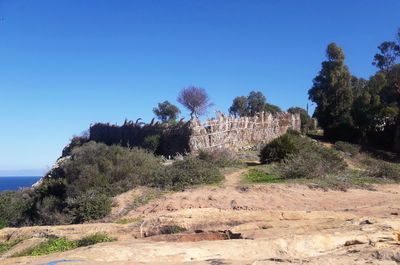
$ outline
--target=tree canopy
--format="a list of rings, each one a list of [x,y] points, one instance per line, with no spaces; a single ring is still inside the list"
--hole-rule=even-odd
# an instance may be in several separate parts
[[[266,98],[261,91],[251,91],[247,97],[241,96],[234,98],[232,105],[229,109],[229,113],[234,116],[237,117],[249,116],[253,116],[262,111],[269,112],[273,114],[278,113],[276,112],[281,112],[281,109],[277,106],[266,102]]]
[[[157,118],[163,122],[170,121],[175,121],[181,111],[180,110],[178,107],[172,104],[168,101],[165,101],[161,103],[158,103],[158,107],[157,108],[153,108],[153,112],[157,117]]]
[[[190,87],[183,88],[180,92],[178,96],[177,101],[180,103],[190,111],[191,118],[198,117],[206,113],[207,109],[213,105],[210,101],[209,97],[204,88],[193,86],[188,86]]]
[[[400,152],[400,66],[399,62],[400,54],[400,28],[397,33],[397,40],[382,42],[378,47],[378,52],[374,56],[372,64],[378,67],[378,71],[368,79],[360,78],[351,75],[348,67],[344,64],[345,56],[343,50],[334,43],[329,44],[326,51],[327,55],[327,60],[323,62],[319,74],[314,78],[312,87],[309,91],[309,99],[317,104],[314,115],[318,120],[319,125],[323,128],[326,136],[342,140],[349,140],[370,145],[375,145]]]
[[[351,111],[353,100],[353,93],[351,85],[351,75],[347,67],[344,63],[345,56],[343,50],[334,43],[328,45],[326,51],[327,61],[322,62],[322,66],[320,71],[313,81],[313,86],[309,91],[309,99],[317,104],[317,105],[314,115],[317,118],[320,125],[327,133],[332,132],[336,132],[339,127],[351,127],[353,123],[351,115]]]

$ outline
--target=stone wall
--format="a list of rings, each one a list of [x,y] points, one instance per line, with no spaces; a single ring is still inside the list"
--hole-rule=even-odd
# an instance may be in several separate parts
[[[232,148],[236,149],[241,148],[247,148],[266,143],[286,133],[288,129],[300,131],[301,127],[300,114],[292,114],[284,112],[274,115],[262,112],[253,117],[245,117],[235,118],[230,116],[228,117],[221,112],[217,112],[217,117],[210,119],[203,123],[198,120],[192,120],[190,125],[191,131],[189,142],[189,147],[191,151],[201,150],[199,149]]]
[[[290,114],[285,112],[274,115],[262,112],[253,117],[245,117],[235,118],[224,114],[216,111],[217,117],[208,119],[204,122],[194,119],[187,122],[181,122],[172,126],[167,126],[164,124],[150,122],[150,124],[136,123],[126,121],[122,126],[98,123],[90,126],[90,139],[98,142],[102,142],[108,144],[120,144],[124,146],[141,146],[146,136],[160,135],[160,146],[158,153],[166,155],[174,155],[178,153],[184,153],[195,152],[201,149],[229,148],[234,149],[247,148],[266,143],[286,133],[288,129],[300,130],[301,123],[299,114]]]

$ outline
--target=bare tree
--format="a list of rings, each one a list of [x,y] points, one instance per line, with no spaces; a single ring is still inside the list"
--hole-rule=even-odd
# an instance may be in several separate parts
[[[193,86],[188,86],[190,87],[183,88],[180,92],[178,96],[177,101],[180,103],[190,111],[191,118],[195,117],[198,118],[198,117],[206,112],[208,108],[212,106],[213,104],[209,102],[209,98],[207,93],[206,93],[205,89],[199,87]]]

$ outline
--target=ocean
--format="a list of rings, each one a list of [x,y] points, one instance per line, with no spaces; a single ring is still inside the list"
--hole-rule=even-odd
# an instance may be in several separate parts
[[[36,182],[42,177],[38,176],[25,176],[21,177],[17,176],[13,177],[4,177],[0,176],[0,192],[4,191],[5,190],[17,190],[22,187],[29,187]]]

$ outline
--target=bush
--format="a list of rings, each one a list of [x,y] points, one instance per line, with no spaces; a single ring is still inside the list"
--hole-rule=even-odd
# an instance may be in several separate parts
[[[136,148],[131,149],[119,146],[109,146],[99,143],[89,142],[81,147],[75,148],[72,152],[72,159],[66,163],[63,167],[68,184],[67,193],[69,197],[74,197],[82,195],[88,190],[93,190],[100,194],[105,194],[109,196],[114,196],[140,185],[146,185],[149,181],[154,180],[155,176],[162,166],[159,160],[152,154],[145,150]]]
[[[290,133],[281,136],[273,140],[269,143],[261,150],[260,155],[260,162],[263,163],[281,161],[285,158],[290,154],[297,153],[303,144],[303,141],[301,137],[292,133]]]
[[[111,237],[104,233],[99,232],[91,235],[89,235],[79,240],[78,241],[78,246],[80,247],[92,245],[99,243],[108,242],[112,242],[116,240],[116,239]]]
[[[360,147],[361,146],[357,145],[342,141],[337,141],[336,143],[335,141],[334,148],[337,150],[341,151],[350,155],[350,156],[354,156],[360,153]]]
[[[399,168],[387,162],[383,161],[376,161],[372,162],[368,162],[367,176],[369,177],[378,178],[388,179],[396,181],[400,181],[400,172]]]
[[[104,194],[97,194],[92,191],[88,191],[87,193],[76,198],[69,200],[69,209],[74,217],[74,223],[80,223],[91,220],[103,218],[104,217],[111,212],[112,202],[111,198]]]
[[[160,143],[160,135],[153,135],[145,137],[143,143],[143,147],[153,153],[155,153],[159,147]]]
[[[58,252],[61,252],[74,249],[80,247],[87,246],[99,243],[106,242],[111,242],[116,240],[103,233],[94,233],[96,234],[89,235],[79,240],[71,241],[64,237],[58,239],[57,237],[48,239],[47,241],[39,245],[22,251],[13,255],[13,257],[28,256],[32,256],[45,255]]]
[[[13,256],[13,257],[24,256],[34,256],[51,254],[52,253],[65,251],[77,248],[78,246],[78,242],[76,241],[71,241],[65,238],[50,238],[48,241],[43,243],[38,246],[24,250],[14,255]]]
[[[209,150],[200,150],[199,153],[198,158],[205,161],[210,163],[218,167],[226,167],[238,165],[240,163],[236,155],[236,153],[231,150],[224,148],[220,148],[211,151]]]
[[[175,190],[181,190],[187,187],[193,186],[193,185],[217,183],[223,179],[223,177],[215,166],[205,161],[192,156],[189,156],[183,160],[174,162],[171,166],[168,166],[163,174],[163,178],[160,182],[156,184],[162,187],[168,187]]]
[[[0,194],[0,227],[9,226],[17,226],[25,224],[34,225],[47,225],[79,223],[102,218],[111,212],[112,197],[138,186],[145,186],[179,190],[193,185],[214,183],[220,181],[222,177],[215,165],[194,157],[190,157],[176,162],[169,166],[163,166],[153,154],[143,149],[133,148],[132,149],[119,146],[108,146],[101,143],[90,142],[74,148],[71,152],[70,158],[64,159],[61,164],[41,181],[41,185],[25,193],[19,192],[4,193]]]
[[[0,228],[11,226],[19,226],[23,224],[26,219],[26,215],[27,211],[31,208],[33,202],[31,201],[29,197],[25,196],[25,193],[21,192],[13,191],[6,191],[1,193],[0,194]]]
[[[301,147],[297,153],[293,153],[291,154],[279,164],[278,169],[284,178],[314,178],[323,177],[329,174],[336,173],[346,168],[346,164],[343,159],[336,150],[325,147],[317,143],[312,142],[311,140],[306,140],[309,142]]]

